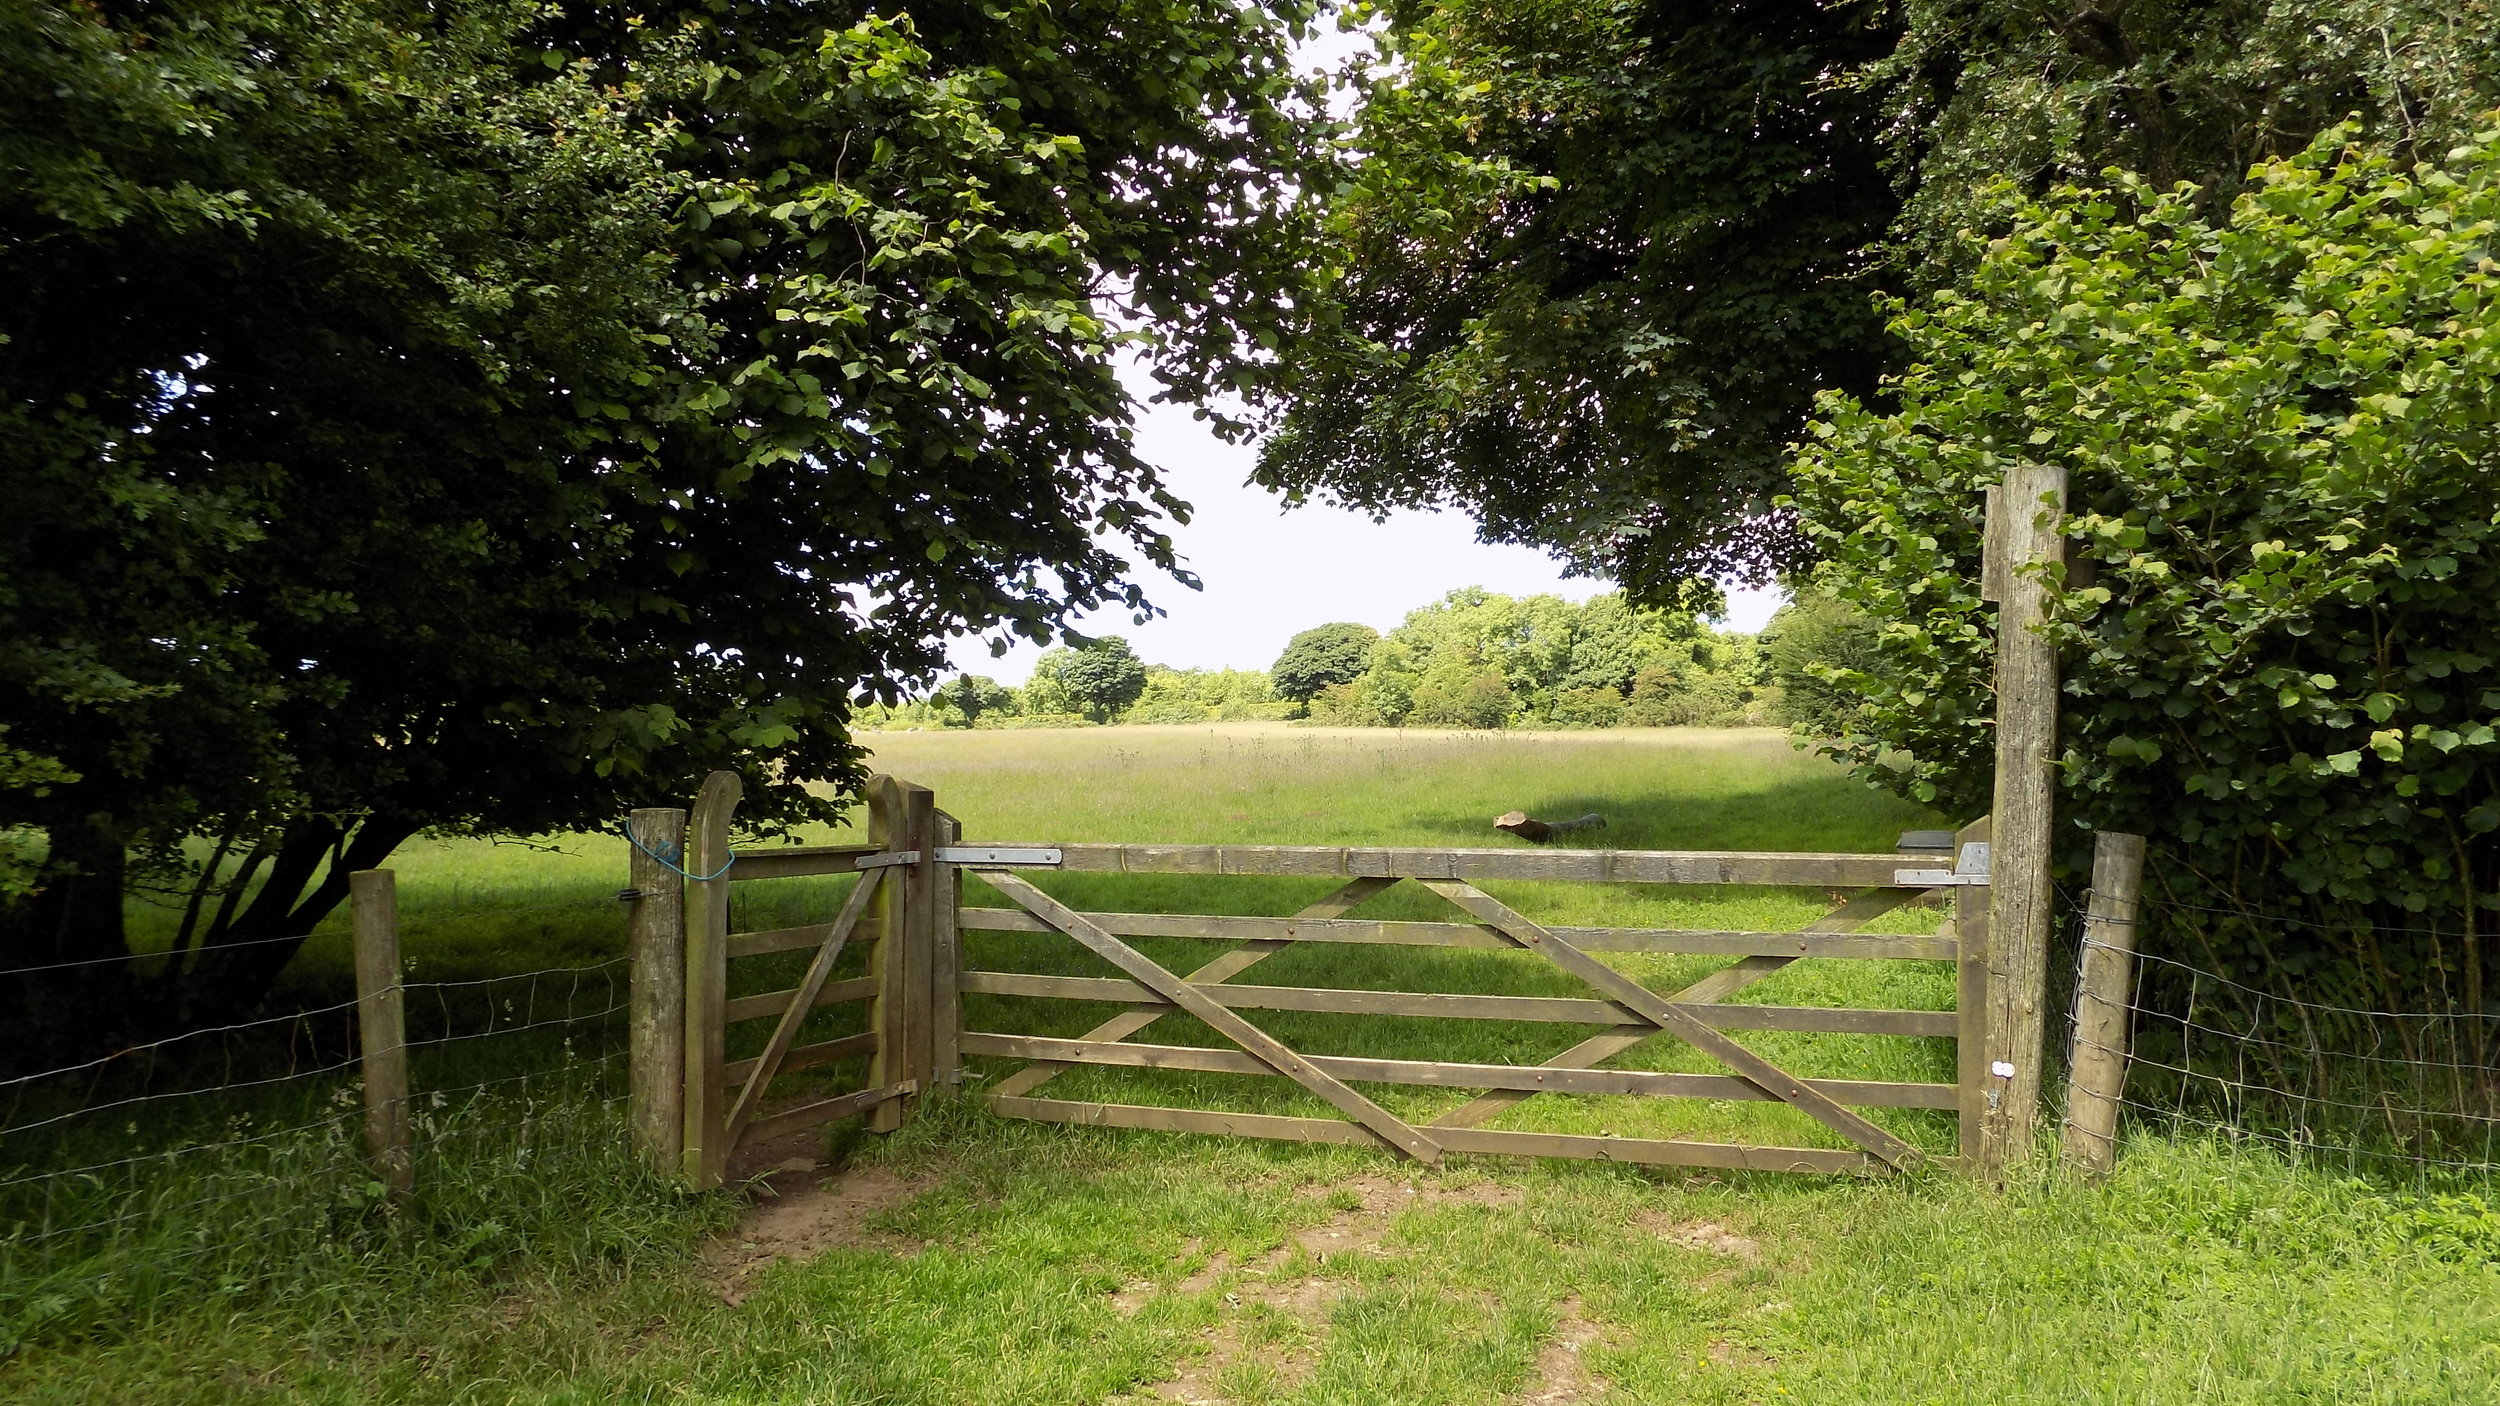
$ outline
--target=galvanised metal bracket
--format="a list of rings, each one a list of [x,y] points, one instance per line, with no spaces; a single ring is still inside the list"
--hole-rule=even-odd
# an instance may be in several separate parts
[[[934,852],[940,862],[964,865],[1010,868],[1057,867],[1063,862],[1063,850],[1053,847],[1005,847],[943,846]]]
[[[1962,845],[1954,869],[1902,869],[1895,872],[1894,886],[1924,888],[1970,886],[1987,887],[1990,882],[1990,845],[1984,841]]]
[[[919,850],[907,850],[882,853],[859,857],[855,866],[861,870],[915,864],[923,857]]]

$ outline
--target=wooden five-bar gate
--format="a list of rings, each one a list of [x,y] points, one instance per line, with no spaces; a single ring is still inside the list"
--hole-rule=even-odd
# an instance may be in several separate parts
[[[1854,1109],[1947,1109],[1959,1114],[1958,1158],[1989,1173],[2028,1154],[2041,1097],[2053,903],[2057,658],[2041,627],[2066,560],[2063,470],[2019,461],[1987,496],[1980,592],[1997,614],[1994,819],[1966,829],[1934,855],[1046,844],[967,846],[927,791],[881,776],[868,787],[868,844],[731,852],[737,779],[712,776],[694,811],[636,811],[633,1071],[637,1138],[696,1186],[718,1185],[737,1148],[855,1112],[890,1131],[933,1085],[959,1083],[967,1055],[1025,1060],[984,1095],[1002,1115],[1074,1122],[1380,1145],[1428,1161],[1450,1150],[1836,1172],[1905,1167],[1918,1152]],[[1528,919],[1478,885],[1511,880],[1788,886],[1853,894],[1824,918],[1796,932],[1554,927]],[[1543,959],[1586,986],[1575,998],[1269,986],[1234,979],[1299,942],[1511,949]],[[1498,1130],[1481,1125],[1503,1109],[1542,1094],[1643,1095],[1784,1102],[1838,1134],[1846,1148],[1779,1147]],[[1533,1067],[1301,1054],[1240,1014],[1247,1009],[1603,1025],[1604,1029]],[[2106,835],[2093,879],[2101,961],[2080,973],[2073,1142],[2107,1167],[2123,1070],[2126,915],[2142,860],[2142,842]],[[1338,890],[1290,918],[1076,911],[1031,882],[1049,870],[1336,877]],[[1078,1064],[1280,1076],[1307,1090],[1343,1117],[1294,1117],[1046,1098],[1036,1091]],[[1844,1010],[1743,1004],[1727,998],[1806,957],[1914,959],[1956,963],[1956,1010]],[[1801,1078],[1726,1034],[1746,1029],[1943,1037],[1959,1042],[1951,1085]],[[816,922],[762,931],[730,932],[730,890],[749,880],[857,872],[860,883]],[[1123,1003],[1124,1012],[1075,1038],[963,1028],[964,995]],[[1109,965],[1088,977],[965,969],[963,930],[1063,935]],[[1602,953],[1711,954],[1733,961],[1675,992],[1654,991],[1600,959]],[[1473,1100],[1420,1124],[1394,1115],[1355,1085],[1445,1085],[1482,1091]],[[1348,913],[1396,883],[1428,888],[1456,910],[1447,921],[1358,921]],[[1949,890],[1952,920],[1930,936],[1875,935],[1862,926],[1919,893]],[[1605,1061],[1653,1040],[1680,1041],[1718,1062],[1723,1074],[1608,1069]],[[732,996],[734,962],[810,952],[806,973],[789,988]],[[859,1087],[786,1106],[767,1098],[776,1078],[798,1070],[856,1067]],[[1156,963],[1128,938],[1230,939],[1235,949],[1184,974]],[[1133,1039],[1175,1011],[1195,1018],[1230,1043],[1226,1049]],[[855,1029],[801,1041],[818,1010],[861,1005]],[[754,1055],[728,1061],[728,1029],[771,1022]],[[1011,906],[964,909],[964,875],[976,875]],[[861,975],[837,975],[852,950],[869,953]]]
[[[867,844],[731,850],[738,780],[724,772],[709,780],[693,812],[637,811],[635,1105],[643,1144],[700,1188],[719,1184],[737,1148],[857,1112],[890,1131],[933,1086],[960,1083],[967,1056],[1024,1061],[985,1088],[988,1106],[1006,1117],[1376,1146],[1430,1162],[1451,1151],[1840,1174],[1909,1167],[1922,1154],[1857,1109],[1936,1109],[1959,1115],[1959,1157],[1976,1158],[1991,1091],[1985,1048],[1988,844],[1984,821],[1935,854],[1726,852],[966,843],[927,790],[881,776],[869,783]],[[1621,884],[1782,886],[1847,895],[1831,913],[1795,932],[1555,926],[1531,920],[1478,885],[1519,880]],[[1299,942],[1507,950],[1549,963],[1587,988],[1579,997],[1499,995],[1266,985],[1236,979]],[[1298,1053],[1244,1016],[1243,1011],[1316,1012],[1604,1026],[1538,1065],[1506,1065]],[[1833,1131],[1846,1147],[1824,1148],[1484,1128],[1501,1111],[1544,1093],[1782,1102]],[[1336,891],[1289,917],[1079,911],[1034,884],[1032,875],[1066,871],[1338,878]],[[1040,1097],[1043,1085],[1080,1064],[1269,1076],[1291,1080],[1343,1116],[1307,1117]],[[1880,1010],[1745,1004],[1728,999],[1803,958],[1920,960],[1956,964],[1957,1010]],[[1730,1036],[1732,1030],[1949,1038],[1959,1042],[1952,1084],[1801,1078]],[[816,923],[758,931],[730,931],[732,886],[752,880],[856,872],[860,881]],[[1073,1039],[964,1026],[966,994],[1125,1005],[1123,1011]],[[965,931],[1063,935],[1108,966],[1098,977],[969,968],[962,957]],[[1729,964],[1674,991],[1654,991],[1598,956],[1617,952],[1722,956]],[[1478,1096],[1422,1123],[1402,1118],[1356,1088],[1363,1084],[1476,1089]],[[1446,921],[1368,920],[1346,914],[1399,883],[1429,889],[1452,908]],[[780,1075],[848,1061],[865,1067],[857,1089],[776,1105],[766,1095]],[[803,976],[789,988],[732,997],[732,962],[799,951],[812,954]],[[1605,1068],[1608,1060],[1658,1040],[1679,1041],[1715,1061],[1723,1074]],[[1868,934],[1869,921],[1939,889],[1951,895],[1950,919],[1929,934]],[[1136,937],[1234,941],[1231,951],[1184,972],[1161,965],[1131,943]],[[1213,1047],[1138,1039],[1175,1012],[1193,1017],[1229,1044]],[[856,1032],[800,1043],[811,1014],[847,1002],[865,1007]],[[745,1021],[768,1031],[755,1055],[729,1061],[727,1031]],[[964,875],[975,875],[1008,906],[964,907]],[[834,979],[844,952],[865,948],[864,974]]]

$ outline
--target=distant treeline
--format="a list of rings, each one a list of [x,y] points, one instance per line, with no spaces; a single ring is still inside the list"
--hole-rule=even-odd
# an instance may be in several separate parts
[[[1824,672],[1862,644],[1867,634],[1845,608],[1812,596],[1783,608],[1759,635],[1716,629],[1695,614],[1639,608],[1615,592],[1576,605],[1553,595],[1512,597],[1466,587],[1412,612],[1386,635],[1353,622],[1321,625],[1297,635],[1268,670],[1179,669],[1143,661],[1117,636],[1045,652],[1021,689],[978,675],[957,676],[923,699],[865,713],[867,727],[1036,727],[1302,719],[1339,726],[1578,729],[1635,726],[1824,725],[1834,715]]]

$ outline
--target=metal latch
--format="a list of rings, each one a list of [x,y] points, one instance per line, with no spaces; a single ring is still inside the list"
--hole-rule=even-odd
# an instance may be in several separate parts
[[[1057,867],[1063,862],[1063,852],[1060,848],[1016,847],[941,846],[934,852],[940,862],[964,865],[1000,867]]]
[[[923,857],[919,850],[906,850],[881,853],[860,857],[855,864],[857,868],[863,870],[885,867],[915,864]]]
[[[1920,887],[1988,886],[1990,881],[1990,845],[1984,841],[1962,845],[1954,869],[1902,869],[1895,872],[1894,884],[1898,887]]]

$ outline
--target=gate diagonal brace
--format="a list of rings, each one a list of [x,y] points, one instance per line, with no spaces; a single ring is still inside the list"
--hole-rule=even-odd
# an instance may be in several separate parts
[[[1463,880],[1420,879],[1421,883],[1528,950],[1540,952],[1556,965],[1578,977],[1609,998],[1716,1059],[1765,1092],[1793,1106],[1896,1167],[1907,1167],[1921,1160],[1916,1149],[1825,1096],[1732,1039],[1709,1027],[1685,1008],[1669,1001],[1563,940]]]
[[[1752,956],[1710,974],[1666,998],[1674,1005],[1703,1005],[1723,1000],[1797,962],[1794,956]],[[1655,1025],[1644,1023],[1620,1025],[1593,1036],[1545,1061],[1543,1067],[1563,1069],[1591,1069],[1664,1033]],[[1899,889],[1875,889],[1863,893],[1803,930],[1810,933],[1852,931],[1914,899],[1916,892]],[[1430,1127],[1468,1128],[1477,1126],[1506,1109],[1538,1095],[1522,1090],[1492,1090],[1431,1120]]]
[[[1276,1039],[1023,879],[1005,870],[983,869],[980,876],[996,890],[1104,958],[1121,971],[1356,1120],[1387,1143],[1426,1163],[1438,1162],[1443,1150],[1439,1142],[1307,1061]]]
[[[805,976],[799,984],[725,1121],[726,1144],[734,1149],[744,1128],[755,1118],[767,1089],[816,1003],[817,998],[886,872],[885,868],[869,868],[853,888]]]
[[[1189,973],[1183,980],[1193,985],[1213,984],[1227,981],[1293,944],[1286,941],[1257,940],[1246,942]],[[1359,877],[1293,915],[1296,920],[1334,919],[1400,881],[1391,877]],[[1079,1037],[1087,1041],[1120,1041],[1139,1033],[1173,1010],[1169,1005],[1157,1003],[1135,1006]],[[993,1088],[991,1097],[1018,1097],[1029,1093],[1074,1066],[1066,1062],[1034,1061],[1010,1075]]]

